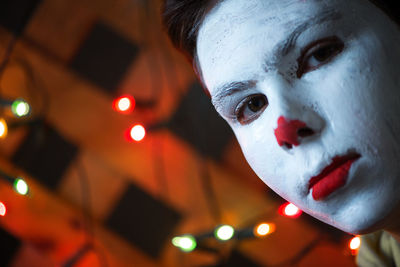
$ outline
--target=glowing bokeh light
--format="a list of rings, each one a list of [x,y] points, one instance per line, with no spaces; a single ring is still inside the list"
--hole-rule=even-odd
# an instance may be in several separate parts
[[[134,126],[133,126],[130,131],[130,136],[133,140],[138,141],[142,141],[146,134],[145,128],[141,125],[139,124]]]
[[[299,217],[302,213],[302,212],[298,207],[293,204],[289,202],[288,202],[284,204],[279,208],[279,212],[280,214],[288,217],[295,218]]]
[[[217,227],[214,232],[215,237],[219,240],[224,241],[230,240],[234,235],[235,231],[233,227],[229,225],[222,225],[218,227]]]
[[[349,248],[352,250],[358,250],[361,244],[361,238],[358,236],[356,236],[352,238],[349,243]]]
[[[185,252],[190,252],[194,250],[196,248],[197,244],[196,240],[193,236],[188,234],[189,235],[178,236],[173,238],[172,240],[172,244],[180,249]]]
[[[135,106],[135,100],[132,96],[128,95],[124,95],[124,96],[119,97],[113,101],[113,106],[114,110],[118,112],[127,114],[132,112]]]
[[[4,203],[0,201],[0,216],[5,216],[7,211],[6,207]]]
[[[298,213],[299,209],[293,204],[292,203],[288,204],[285,208],[285,214],[289,216],[292,216]]]
[[[182,237],[179,236],[177,237],[172,238],[172,244],[177,247],[180,247],[181,242],[180,244],[180,242],[182,238]]]
[[[22,99],[16,99],[11,105],[11,110],[14,115],[18,117],[22,117],[28,115],[30,111],[30,107],[28,103]]]
[[[0,138],[5,138],[7,135],[8,131],[8,127],[6,122],[2,117],[0,120]]]
[[[266,236],[266,235],[270,234],[275,231],[275,224],[269,223],[261,223],[257,225],[256,225],[254,229],[254,232],[255,236],[262,237]]]
[[[29,188],[26,182],[21,178],[17,178],[14,183],[14,187],[16,191],[17,192],[22,195],[26,195],[28,193],[29,189]]]
[[[131,104],[130,100],[126,97],[123,98],[118,101],[118,106],[119,110],[124,111],[128,110],[130,108]]]

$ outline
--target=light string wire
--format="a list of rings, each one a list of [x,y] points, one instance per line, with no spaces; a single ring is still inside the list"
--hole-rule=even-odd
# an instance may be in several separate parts
[[[3,79],[3,75],[8,64],[13,51],[16,44],[19,36],[15,35],[12,35],[11,39],[8,43],[3,57],[0,63],[0,97],[2,94],[2,89],[1,82]],[[0,107],[0,117],[3,116],[4,111],[4,107]]]
[[[39,1],[31,0],[33,1],[29,1],[29,5],[28,5],[20,23],[16,28],[14,33],[11,38],[6,48],[5,53],[0,63],[0,80],[2,80],[2,76],[11,56],[12,53],[19,38],[23,33],[27,24],[28,24],[31,18],[34,14],[37,7],[39,3]],[[1,90],[1,86],[0,85],[0,90]]]
[[[17,42],[19,36],[15,35],[12,35],[11,39],[8,43],[5,50],[4,55],[0,63],[0,81],[2,80],[4,72],[8,64],[13,51]],[[2,89],[0,85],[0,90]]]
[[[76,171],[78,175],[78,179],[80,183],[83,208],[82,210],[86,233],[86,237],[87,239],[86,243],[92,250],[96,254],[100,264],[103,267],[108,267],[107,258],[103,251],[99,247],[95,245],[95,233],[93,219],[91,214],[92,212],[92,201],[91,203],[92,196],[91,191],[90,180],[86,169],[84,165],[82,160],[77,162],[76,163]],[[67,267],[66,265],[62,267]]]

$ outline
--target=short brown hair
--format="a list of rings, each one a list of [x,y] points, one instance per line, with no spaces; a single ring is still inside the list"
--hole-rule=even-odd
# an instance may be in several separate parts
[[[196,49],[196,41],[199,28],[206,14],[218,0],[165,0],[163,8],[162,17],[164,26],[174,46],[183,52],[189,59],[193,60]]]

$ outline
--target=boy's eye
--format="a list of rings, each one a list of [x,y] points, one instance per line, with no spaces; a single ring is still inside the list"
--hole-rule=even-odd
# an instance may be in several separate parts
[[[335,37],[330,37],[319,40],[309,45],[303,50],[302,54],[298,60],[298,64],[297,77],[300,78],[306,73],[312,71],[329,62],[338,54],[344,49],[344,44],[338,37],[334,36]]]
[[[235,115],[239,123],[243,125],[248,124],[258,118],[268,105],[268,101],[265,95],[261,94],[254,94],[256,95],[251,95],[249,96],[239,103],[235,110]]]

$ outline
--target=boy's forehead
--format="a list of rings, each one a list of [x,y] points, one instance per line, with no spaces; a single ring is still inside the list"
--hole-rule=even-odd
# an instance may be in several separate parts
[[[325,13],[340,9],[346,1],[340,0],[248,0],[224,0],[219,2],[212,8],[206,16],[200,27],[197,42],[204,34],[208,40],[218,43],[222,38],[233,37],[233,33],[242,33],[255,32],[268,26],[273,27],[279,26],[281,30],[290,30],[302,23],[314,17],[320,13]],[[275,36],[280,34],[274,31]]]
[[[249,21],[253,21],[261,24],[280,23],[284,23],[288,21],[295,21],[299,16],[306,17],[324,9],[331,9],[338,5],[341,1],[335,0],[263,0],[223,0],[216,4],[209,12],[206,16],[201,28],[212,28],[217,25],[232,25],[232,21],[234,21],[235,25],[240,25]],[[302,9],[302,13],[298,13],[299,9]]]
[[[290,33],[297,34],[295,29],[309,26],[320,22],[333,14],[337,13],[332,5],[336,0],[328,1],[310,0],[304,1],[292,0],[244,0],[226,0],[215,6],[206,17],[200,29],[197,41],[197,53],[199,61],[199,65],[203,72],[203,78],[208,88],[212,91],[213,87],[218,86],[218,77],[226,77],[230,75],[235,75],[229,67],[224,67],[217,65],[223,62],[229,61],[233,66],[235,63],[235,59],[240,53],[240,62],[247,56],[249,61],[252,58],[246,54],[252,52],[245,48],[252,46],[252,50],[257,49],[257,46],[263,46],[259,50],[267,52],[272,56],[278,51],[273,51],[277,45],[286,39],[290,39]],[[209,72],[202,67],[206,65],[212,69],[218,69],[219,75],[209,75]],[[260,40],[259,36],[263,36],[263,42],[259,42]],[[227,75],[223,75],[226,71]],[[242,73],[244,77],[246,73]]]

